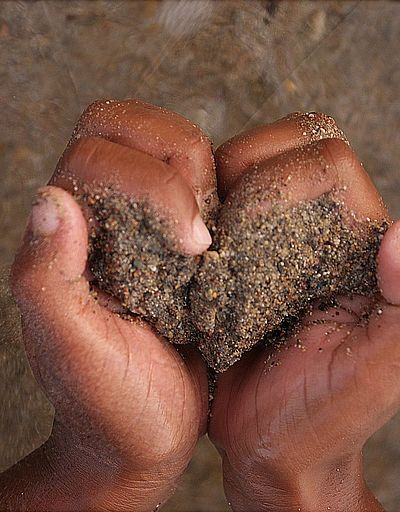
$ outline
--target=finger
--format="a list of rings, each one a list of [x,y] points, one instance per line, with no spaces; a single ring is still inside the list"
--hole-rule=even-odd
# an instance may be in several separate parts
[[[398,221],[390,227],[382,240],[378,256],[378,281],[382,295],[389,303],[400,306],[400,221]]]
[[[190,187],[179,172],[166,163],[136,149],[124,146],[97,137],[81,138],[67,149],[65,153],[57,174],[52,181],[63,188],[72,191],[74,187],[74,178],[88,185],[94,189],[101,186],[117,186],[119,190],[138,200],[145,199],[173,221],[175,234],[182,247],[183,251],[189,254],[200,254],[211,244],[211,236],[201,217],[198,205]]]
[[[82,332],[85,330],[85,323],[92,314],[99,316],[103,313],[103,309],[92,297],[87,279],[85,278],[88,246],[88,235],[86,221],[79,206],[69,193],[60,188],[48,186],[40,189],[34,203],[21,249],[17,253],[12,269],[11,282],[14,294],[22,311],[30,317],[41,318],[44,326],[45,318],[50,329],[54,326],[64,326],[66,334],[73,330],[75,323],[80,323]],[[92,324],[91,330],[101,325]],[[89,338],[96,338],[95,331]],[[101,344],[96,339],[97,347]]]
[[[102,137],[112,142],[139,150],[167,163],[177,170],[186,181],[192,190],[201,209],[206,214],[214,208],[216,185],[215,167],[209,140],[199,128],[178,114],[163,108],[136,100],[121,101],[109,100],[101,100],[95,102],[88,107],[82,115],[73,133],[70,144],[75,142],[82,137]]]
[[[262,162],[277,155],[322,139],[336,138],[347,142],[346,137],[336,124],[333,118],[325,114],[313,112],[311,113],[294,113],[269,125],[257,127],[236,136],[221,145],[216,151],[215,155],[218,172],[218,190],[221,198],[225,198],[228,192],[239,178]]]
[[[253,198],[261,194],[265,199],[262,203],[263,209],[267,209],[274,203],[284,203],[289,206],[301,201],[314,199],[325,193],[333,191],[336,199],[344,202],[349,210],[356,213],[362,218],[378,220],[388,217],[387,211],[381,198],[368,175],[352,150],[344,141],[336,139],[324,139],[281,154],[262,162],[259,166],[246,174],[238,181],[228,195],[229,208],[235,205],[247,205],[252,208]]]
[[[39,300],[48,290],[52,290],[64,282],[78,282],[85,269],[87,258],[87,231],[86,222],[78,205],[68,193],[58,188],[49,186],[40,189],[34,202],[24,239],[23,244],[16,257],[13,268],[12,279],[17,296],[23,296],[26,291],[31,291],[32,295]],[[68,257],[64,256],[62,248],[68,239]],[[44,293],[38,293],[40,289]],[[87,288],[85,284],[82,289]]]
[[[46,187],[40,190],[35,199],[22,246],[18,252],[12,268],[11,281],[13,292],[22,314],[22,318],[30,335],[24,338],[31,365],[37,379],[41,382],[42,376],[39,367],[37,352],[45,350],[45,345],[35,341],[33,333],[40,324],[39,333],[52,326],[56,316],[61,314],[61,323],[67,324],[68,316],[72,319],[76,313],[84,310],[85,305],[92,305],[86,280],[82,278],[87,258],[87,232],[86,223],[79,207],[68,193],[55,187]],[[48,335],[54,340],[54,335]]]

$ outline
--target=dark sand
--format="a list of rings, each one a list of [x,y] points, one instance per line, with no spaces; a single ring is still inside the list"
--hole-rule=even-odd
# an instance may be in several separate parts
[[[239,359],[243,353],[259,342],[275,343],[276,333],[293,327],[316,299],[328,301],[338,294],[372,294],[376,292],[375,261],[381,238],[387,224],[357,219],[330,193],[313,200],[303,201],[293,206],[277,202],[267,211],[257,210],[250,216],[247,208],[223,208],[213,235],[213,246],[200,257],[182,256],[179,252],[170,225],[145,203],[135,201],[121,194],[107,191],[93,193],[81,198],[91,206],[96,223],[90,238],[90,267],[99,287],[118,298],[129,313],[148,321],[158,333],[174,343],[197,343],[210,367],[219,372],[224,371]]]
[[[144,202],[138,202],[120,193],[105,190],[99,190],[77,198],[82,202],[89,205],[96,223],[90,234],[89,267],[96,280],[95,284],[101,289],[118,298],[129,313],[146,320],[155,328],[158,333],[175,343],[185,343],[192,341],[193,329],[188,313],[188,291],[191,279],[196,271],[200,258],[184,256],[179,253],[176,239],[172,235],[173,229],[168,221],[160,217],[155,210]]]
[[[214,242],[215,251],[206,253],[191,288],[191,311],[194,322],[200,332],[199,346],[209,365],[218,371],[224,371],[241,357],[243,353],[262,340],[271,345],[296,325],[315,300],[329,301],[338,294],[354,294],[371,295],[377,292],[375,261],[381,237],[387,225],[357,220],[349,215],[342,203],[335,201],[330,193],[316,199],[301,202],[291,208],[284,204],[276,204],[267,212],[261,212],[250,218],[246,210],[227,209],[221,217]]]

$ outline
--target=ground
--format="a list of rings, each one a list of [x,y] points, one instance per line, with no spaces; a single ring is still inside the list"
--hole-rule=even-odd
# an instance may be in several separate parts
[[[0,100],[3,129],[0,134],[0,260],[1,270],[0,347],[0,470],[10,465],[42,442],[49,433],[53,412],[32,378],[21,349],[17,316],[7,292],[6,275],[25,223],[34,191],[48,180],[78,116],[87,104],[98,98],[138,98],[176,110],[199,124],[217,144],[239,131],[280,117],[291,111],[321,110],[333,115],[350,140],[395,217],[400,215],[400,122],[400,53],[398,49],[400,26],[400,5],[390,1],[372,2],[364,1],[300,2],[184,0],[180,2],[143,1],[51,2],[4,1],[0,3]],[[224,511],[228,509],[222,491],[219,458],[205,438],[200,444],[176,495],[164,509],[172,511]],[[394,512],[400,505],[400,416],[397,416],[370,440],[365,451],[366,474],[372,488],[389,512]]]

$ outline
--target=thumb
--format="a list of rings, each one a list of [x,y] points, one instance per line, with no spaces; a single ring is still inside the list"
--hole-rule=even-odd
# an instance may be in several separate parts
[[[378,258],[378,280],[382,295],[390,304],[396,305],[400,305],[400,219],[390,227],[383,238],[380,248]]]
[[[25,348],[34,374],[55,406],[63,402],[63,395],[58,383],[65,381],[65,376],[79,373],[82,362],[88,355],[82,351],[81,339],[94,323],[87,321],[88,312],[96,310],[97,304],[90,298],[88,281],[81,276],[86,268],[87,252],[87,233],[86,222],[80,208],[70,194],[58,187],[45,187],[39,190],[34,201],[22,245],[16,256],[11,273],[11,287],[20,310]],[[70,363],[72,359],[76,360],[75,371]]]
[[[87,253],[87,231],[86,222],[79,206],[69,194],[60,188],[49,186],[39,190],[34,202],[22,246],[17,255],[12,269],[11,282],[13,290],[20,307],[28,306],[33,301],[35,305],[43,305],[47,302],[54,307],[54,301],[61,303],[66,300],[71,303],[71,288],[76,288],[80,296],[80,300],[88,296],[88,285],[84,279],[80,279],[86,267]],[[71,283],[76,283],[75,287],[71,287]]]

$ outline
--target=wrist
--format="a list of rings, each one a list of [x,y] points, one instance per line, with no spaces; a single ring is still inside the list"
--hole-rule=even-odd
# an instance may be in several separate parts
[[[384,510],[367,487],[362,474],[362,461],[360,455],[333,464],[310,468],[299,473],[290,468],[269,468],[265,466],[261,468],[234,469],[228,462],[224,460],[224,485],[227,498],[235,512],[299,512],[319,512],[324,509],[333,512],[380,512]]]
[[[71,433],[56,427],[48,441],[37,450],[0,476],[0,509],[14,511],[57,511],[61,510],[88,511],[100,511],[104,510],[121,511],[150,512],[170,497],[175,489],[177,480],[185,468],[176,463],[167,468],[163,465],[142,470],[108,450],[94,448],[93,443],[83,444],[79,438]]]
[[[52,470],[61,484],[60,488],[67,491],[60,494],[60,509],[63,510],[64,502],[68,502],[73,495],[76,504],[72,509],[100,511],[105,510],[120,511],[151,512],[161,503],[167,500],[175,490],[176,483],[184,468],[172,465],[167,467],[162,464],[144,468],[133,462],[132,458],[127,459],[111,449],[106,449],[107,441],[98,439],[98,445],[90,443],[83,443],[72,435],[54,433],[47,443],[43,447],[48,463],[47,467]]]

